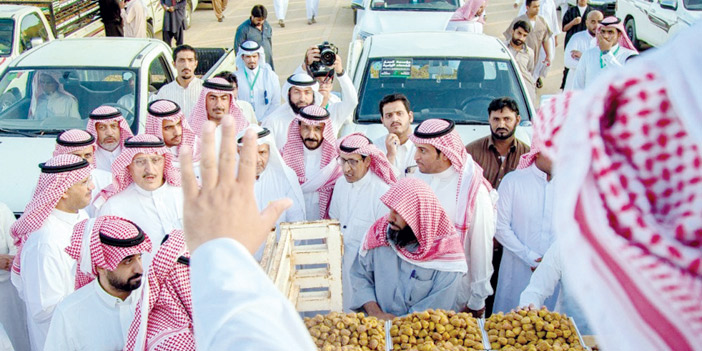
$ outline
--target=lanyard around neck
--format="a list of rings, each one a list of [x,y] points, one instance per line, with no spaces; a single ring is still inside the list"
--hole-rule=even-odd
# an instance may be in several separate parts
[[[258,78],[259,74],[261,71],[260,66],[254,77],[253,82],[250,82],[246,67],[244,70],[245,75],[247,80],[247,84],[248,84],[250,90],[249,91],[250,98],[252,99],[251,103],[253,103],[253,94],[254,86]]]

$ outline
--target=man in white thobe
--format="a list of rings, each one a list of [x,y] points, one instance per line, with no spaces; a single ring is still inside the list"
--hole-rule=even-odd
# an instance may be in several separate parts
[[[133,136],[133,134],[127,122],[118,110],[111,106],[103,105],[93,110],[90,114],[86,129],[91,134],[97,139],[97,147],[95,151],[95,164],[98,169],[111,172],[112,164],[122,151],[122,145],[126,139]]]
[[[529,166],[521,165],[521,167],[505,176],[498,190],[499,194],[496,238],[503,247],[503,255],[501,260],[493,312],[508,312],[519,305],[519,296],[528,284],[531,273],[539,264],[543,256],[555,239],[555,234],[552,229],[552,217],[554,196],[550,160],[537,152],[535,154],[531,152],[522,157],[531,156],[532,162]],[[555,297],[544,304],[552,311],[555,303]]]
[[[137,38],[147,38],[147,24],[146,17],[147,13],[142,0],[131,0],[127,2],[125,7],[121,9],[120,16],[121,14],[124,33],[124,37]]]
[[[494,199],[496,195],[490,184],[483,176],[483,169],[469,156],[452,120],[428,119],[419,124],[410,138],[417,147],[415,158],[419,171],[414,175],[429,184],[454,224],[461,237],[468,266],[468,272],[464,277],[464,281],[458,302],[460,308],[465,308],[476,317],[483,315],[485,307],[485,299],[494,292],[489,281],[493,272],[492,264],[493,242],[495,227]]]
[[[56,143],[53,156],[65,154],[70,154],[75,155],[84,159],[95,166],[95,153],[97,149],[97,145],[95,137],[86,131],[77,129],[73,129],[62,132],[56,137]],[[111,172],[95,168],[91,172],[92,179],[94,186],[92,193],[93,200],[98,196],[103,189],[112,183],[112,176]],[[94,217],[96,211],[92,203],[85,210],[89,216]]]
[[[19,294],[26,304],[27,324],[32,351],[43,350],[52,315],[57,304],[74,290],[75,282],[75,261],[64,250],[69,244],[74,225],[88,216],[82,209],[90,203],[93,187],[90,174],[93,167],[89,162],[74,155],[59,155],[40,165],[41,172],[34,195],[20,219],[12,225],[11,232],[18,250],[14,258],[11,279]]]
[[[141,255],[151,250],[151,243],[142,230],[129,221],[114,217],[101,217],[81,222],[75,226],[71,240],[71,244],[65,251],[78,262],[79,276],[76,281],[77,290],[68,296],[55,308],[44,351],[113,350],[120,350],[124,347],[128,329],[134,317],[136,302],[140,296],[143,270]]]
[[[356,92],[352,89],[353,84],[349,77],[345,79],[340,78],[339,82],[342,89],[343,100],[338,96],[332,92],[337,69],[342,68],[340,59],[333,67],[320,65],[316,67],[321,59],[321,53],[318,45],[313,45],[308,48],[303,63],[295,69],[294,74],[303,73],[313,77],[319,85],[318,91],[321,96],[321,100],[314,102],[330,111],[334,110],[338,108],[340,116],[337,117],[345,122],[349,121],[350,116],[358,103],[358,97]],[[335,126],[335,131],[338,133],[343,124],[339,126]],[[342,103],[344,104],[337,107],[332,106]],[[343,74],[338,77],[344,77]],[[346,116],[346,118],[341,117]]]
[[[237,70],[234,74],[237,76],[238,94],[238,99],[248,102],[253,106],[258,121],[262,121],[280,105],[280,96],[281,90],[278,76],[269,65],[265,62],[265,55],[263,47],[254,41],[247,41],[242,43],[237,53],[236,62]]]
[[[536,270],[532,274],[528,285],[521,294],[519,300],[519,306],[526,307],[532,305],[538,309],[545,305],[548,309],[547,301],[553,299],[554,295],[558,297],[556,306],[553,310],[557,312],[563,313],[573,318],[581,335],[592,335],[592,331],[581,307],[575,299],[573,295],[569,293],[565,285],[561,285],[560,294],[557,288],[563,283],[563,275],[566,265],[567,253],[563,252],[563,247],[560,240],[556,239],[543,256],[543,258]]]
[[[595,80],[604,71],[623,67],[629,58],[639,54],[628,37],[620,19],[611,16],[602,20],[597,31],[597,36],[598,46],[586,50],[582,55],[579,61],[573,84],[573,89],[578,90],[584,89]]]
[[[10,346],[6,349],[23,350],[30,350],[29,338],[27,330],[26,311],[25,303],[21,299],[16,289],[10,280],[12,265],[13,260],[17,250],[10,233],[10,228],[15,221],[15,217],[11,210],[4,203],[0,203],[0,297],[0,324],[4,329],[8,337],[6,341]],[[0,339],[0,349],[3,349],[2,341]]]
[[[173,164],[173,157],[161,139],[152,135],[141,134],[127,140],[124,145],[125,150],[115,162],[113,166],[113,183],[101,193],[100,197],[94,201],[100,216],[113,215],[132,221],[142,229],[149,237],[156,249],[161,242],[163,237],[175,229],[181,229],[183,224],[183,211],[182,207],[183,193],[180,187],[180,174]]]
[[[578,65],[583,53],[589,49],[597,47],[596,31],[600,21],[603,19],[603,13],[597,10],[592,10],[587,14],[586,25],[587,29],[573,34],[565,48],[564,55],[564,65],[569,70],[566,79],[564,90],[572,90],[573,87]]]
[[[194,48],[188,45],[180,45],[173,50],[173,63],[178,73],[178,75],[175,80],[167,84],[163,85],[155,96],[155,99],[166,99],[175,102],[182,110],[186,118],[190,121],[190,115],[201,94],[203,81],[195,76],[195,70],[198,64],[197,54]]]
[[[369,315],[387,320],[410,313],[433,309],[455,310],[463,274],[467,268],[460,237],[447,214],[430,188],[419,179],[405,178],[397,182],[380,199],[389,209],[389,214],[378,219],[371,227],[364,238],[361,249],[352,267],[351,278],[354,291],[351,308],[356,311],[363,311]]]
[[[324,98],[319,92],[319,83],[312,77],[305,73],[296,73],[289,77],[283,86],[281,94],[285,102],[274,111],[261,124],[272,131],[278,146],[284,145],[290,123],[303,107],[314,104],[322,105]],[[343,125],[351,119],[353,111],[358,103],[357,93],[350,78],[346,75],[341,62],[341,58],[338,55],[334,65],[334,70],[340,86],[342,97],[341,102],[329,104],[328,110],[334,135],[338,135]]]
[[[327,219],[329,207],[335,182],[341,175],[341,168],[336,160],[338,153],[336,145],[336,138],[333,133],[329,113],[323,108],[316,105],[311,105],[301,109],[300,112],[290,124],[286,142],[282,152],[283,158],[287,166],[295,172],[302,189],[305,203],[306,220]]]
[[[406,96],[402,94],[397,93],[384,96],[379,103],[380,107],[381,121],[384,127],[388,130],[388,134],[380,137],[373,142],[378,148],[385,153],[388,160],[393,165],[393,169],[398,179],[403,178],[412,173],[416,170],[416,163],[414,159],[416,148],[413,142],[409,138],[412,133],[413,112],[411,110],[410,103]]]
[[[257,141],[258,147],[256,167],[257,178],[254,186],[254,190],[259,211],[263,210],[268,204],[278,199],[285,198],[291,199],[294,203],[277,219],[276,226],[282,222],[296,222],[305,220],[305,200],[295,172],[286,165],[276,146],[270,131],[257,125],[251,125],[245,130],[239,133],[237,137],[240,145],[246,130],[252,129],[256,132],[258,137]],[[262,258],[264,244],[254,256],[258,261]]]
[[[216,77],[223,78],[229,82],[234,86],[234,90],[235,104],[241,111],[247,121],[251,124],[259,124],[258,120],[257,120],[253,106],[249,102],[238,99],[238,80],[235,74],[229,71],[222,71],[213,76]]]
[[[396,177],[390,164],[383,153],[364,135],[360,133],[354,133],[343,138],[339,145],[339,158],[344,176],[336,182],[329,210],[329,217],[339,220],[343,236],[344,251],[342,264],[343,306],[344,311],[350,311],[353,292],[350,277],[351,267],[357,255],[364,237],[373,223],[378,219],[388,213],[387,207],[380,201],[380,197],[388,191],[391,185],[396,182]]]

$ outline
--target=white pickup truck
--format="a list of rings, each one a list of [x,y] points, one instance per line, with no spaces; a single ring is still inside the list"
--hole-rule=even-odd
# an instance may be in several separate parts
[[[172,50],[164,41],[154,39],[104,38],[74,38],[54,40],[24,53],[10,62],[0,79],[0,159],[3,165],[0,174],[0,200],[8,205],[14,213],[21,213],[30,199],[39,174],[38,164],[51,157],[57,134],[66,129],[77,128],[85,129],[90,111],[103,104],[110,104],[121,110],[134,134],[144,131],[148,97],[162,86],[174,80],[177,74],[172,64]],[[71,112],[66,116],[42,116],[41,101],[46,101],[43,90],[55,91],[77,102],[78,116]]]
[[[624,21],[627,34],[637,47],[642,41],[652,46],[659,46],[666,42],[677,33],[698,21],[702,20],[702,0],[618,0],[617,5],[616,16]]]

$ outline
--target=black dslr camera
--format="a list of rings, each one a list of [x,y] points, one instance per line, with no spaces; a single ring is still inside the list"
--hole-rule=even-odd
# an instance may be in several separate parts
[[[331,71],[334,64],[336,60],[336,56],[338,53],[338,49],[335,45],[325,41],[320,45],[317,46],[320,52],[320,60],[313,62],[309,64],[309,68],[314,77],[327,75]]]

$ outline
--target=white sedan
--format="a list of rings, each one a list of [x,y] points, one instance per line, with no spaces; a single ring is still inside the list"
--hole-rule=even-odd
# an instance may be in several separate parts
[[[384,33],[437,31],[444,30],[454,11],[463,4],[463,0],[356,0],[352,2],[352,6],[356,11],[357,21],[352,36],[352,40],[359,39],[363,40],[372,35]]]
[[[415,124],[430,118],[441,118],[453,120],[465,144],[490,134],[487,107],[493,99],[506,96],[516,100],[522,119],[522,126],[517,129],[516,137],[526,142],[530,142],[531,125],[534,109],[522,82],[516,63],[500,40],[486,35],[461,32],[428,32],[424,33],[398,33],[374,35],[363,42],[357,41],[352,47],[348,68],[359,96],[359,102],[352,121],[342,129],[342,135],[363,131],[369,138],[374,139],[387,132],[380,122],[379,102],[386,94],[399,93],[406,95],[411,102]]]

